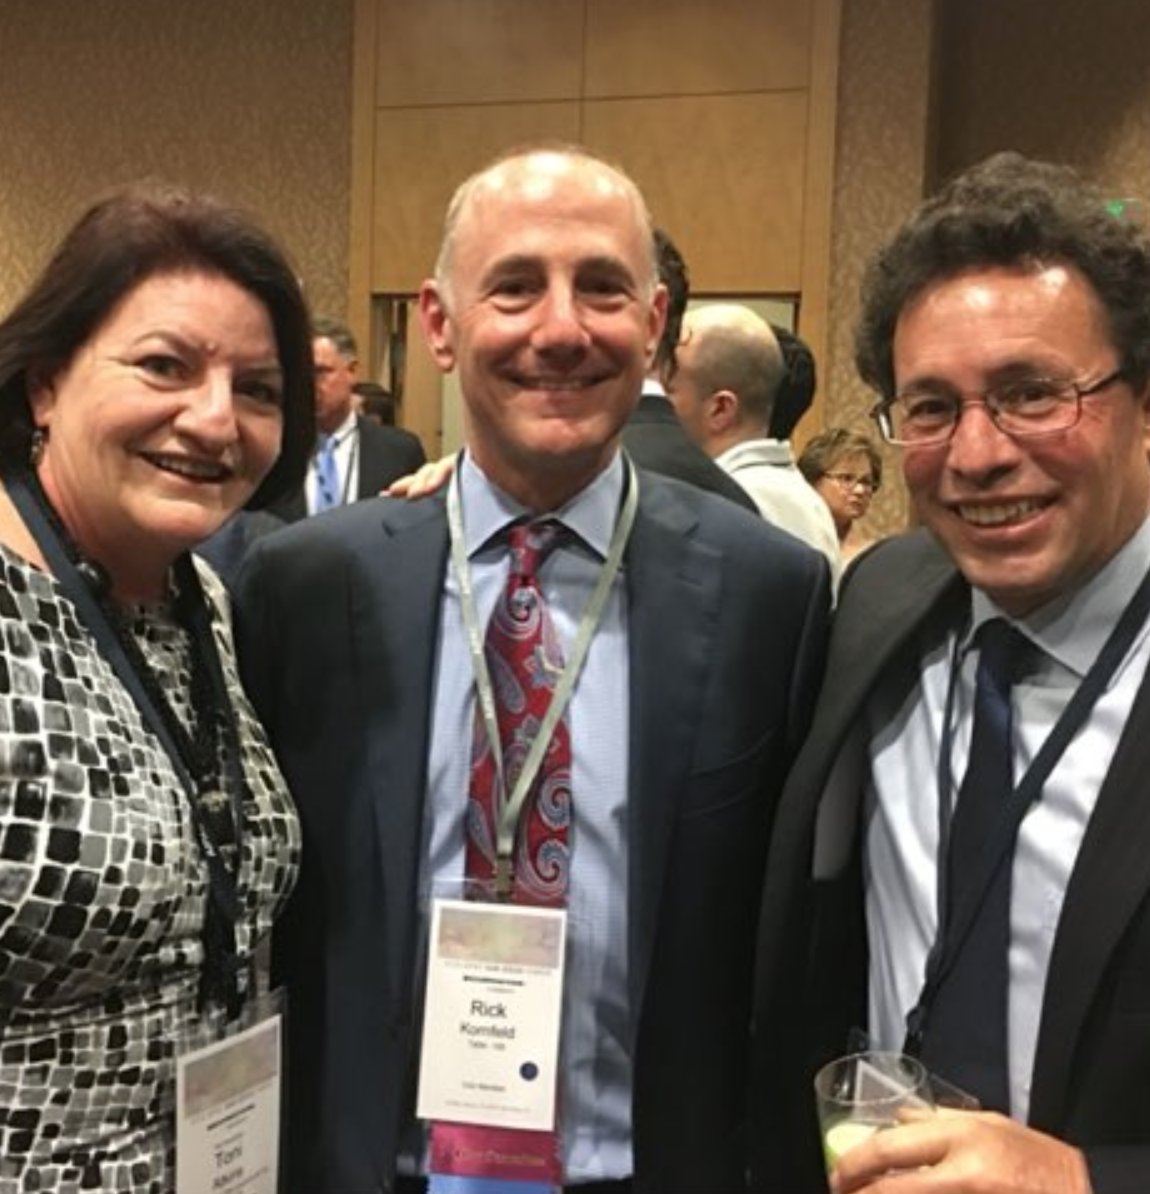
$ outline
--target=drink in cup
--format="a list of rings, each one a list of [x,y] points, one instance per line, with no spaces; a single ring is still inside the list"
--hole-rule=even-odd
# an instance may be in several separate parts
[[[933,1107],[928,1074],[920,1061],[900,1053],[867,1051],[838,1059],[823,1067],[815,1077],[815,1091],[828,1173],[843,1155],[880,1130],[900,1123],[900,1113],[908,1109],[929,1109]]]

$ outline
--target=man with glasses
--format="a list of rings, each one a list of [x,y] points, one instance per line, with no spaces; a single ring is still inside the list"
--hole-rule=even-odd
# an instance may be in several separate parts
[[[982,1108],[921,1116],[871,1138],[843,1156],[832,1175],[836,1193],[1132,1194],[1150,1189],[1150,921],[1150,685],[1143,681],[1150,658],[1150,469],[1147,458],[1150,357],[1150,241],[1070,171],[1003,153],[967,172],[914,214],[868,270],[856,353],[861,374],[882,396],[873,414],[884,437],[897,447],[921,529],[876,546],[846,578],[816,723],[782,796],[765,893],[757,992],[756,1189],[794,1192],[824,1188],[809,1082],[816,1066],[846,1049],[849,1027],[864,1024],[874,1046],[917,1053],[932,1072],[977,1098]]]

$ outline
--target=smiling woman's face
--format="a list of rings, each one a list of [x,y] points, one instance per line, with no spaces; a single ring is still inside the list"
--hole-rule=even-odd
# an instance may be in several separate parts
[[[168,568],[176,556],[213,533],[251,497],[279,454],[282,429],[282,375],[270,317],[260,301],[226,277],[212,273],[184,272],[150,276],[130,291],[60,372],[32,382],[30,399],[34,423],[48,435],[38,472],[48,497],[81,550],[109,570],[116,594],[129,599],[148,599],[162,593]]]

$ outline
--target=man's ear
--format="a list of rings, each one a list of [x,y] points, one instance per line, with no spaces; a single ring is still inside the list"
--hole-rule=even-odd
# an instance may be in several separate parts
[[[419,294],[419,313],[423,334],[432,356],[440,370],[446,373],[454,368],[456,361],[453,323],[446,303],[435,280],[427,280],[421,286]]]
[[[737,425],[739,414],[739,400],[737,395],[729,389],[722,389],[713,392],[707,400],[707,418],[709,431],[713,434],[722,434],[729,431]]]

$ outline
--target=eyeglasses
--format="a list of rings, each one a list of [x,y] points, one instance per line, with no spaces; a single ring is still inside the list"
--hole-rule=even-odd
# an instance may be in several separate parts
[[[984,405],[990,418],[999,430],[1013,437],[1039,437],[1067,430],[1079,423],[1082,399],[1098,394],[1124,378],[1124,369],[1118,368],[1098,381],[1084,385],[1074,380],[1044,377],[1016,378],[980,392],[963,393],[929,388],[913,388],[877,404],[870,413],[886,442],[903,446],[924,446],[943,443],[951,439],[965,408],[971,405]]]
[[[823,477],[832,481],[846,491],[852,491],[860,488],[869,494],[876,492],[879,488],[879,484],[872,476],[833,472],[823,473]]]

